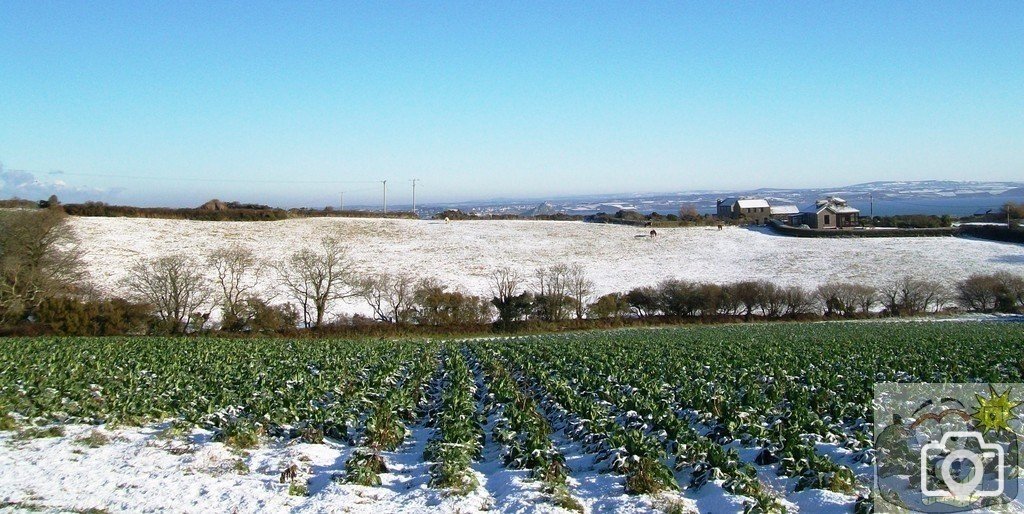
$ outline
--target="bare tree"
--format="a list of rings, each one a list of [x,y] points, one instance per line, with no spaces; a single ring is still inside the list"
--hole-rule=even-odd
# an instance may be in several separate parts
[[[209,285],[200,268],[194,261],[184,255],[172,255],[138,262],[130,268],[124,284],[134,299],[152,306],[158,317],[171,333],[183,333],[193,329],[201,328],[209,316],[209,312],[201,313],[201,309],[208,306],[210,297]]]
[[[1009,311],[1024,308],[1024,277],[1010,273],[1011,272],[1000,271],[993,275],[1001,285],[1001,290],[1004,294],[1001,302],[1005,304],[1000,307]]]
[[[340,240],[332,236],[324,236],[314,249],[305,248],[295,252],[276,267],[289,296],[299,304],[302,312],[304,325],[308,327],[319,327],[323,324],[326,313],[334,302],[359,295],[361,290],[353,272],[353,264]]]
[[[959,303],[966,309],[983,312],[988,312],[996,308],[998,301],[999,291],[1000,285],[997,279],[992,275],[975,274],[961,281],[957,285],[957,298]]]
[[[771,282],[762,280],[757,282],[760,294],[759,304],[762,315],[771,318],[775,318],[779,317],[784,313],[787,297],[787,293],[785,289]]]
[[[392,276],[384,274],[379,274],[361,281],[361,295],[367,302],[373,311],[376,319],[390,323],[406,323],[412,320],[414,297],[416,290],[416,279],[408,275],[402,275]]]
[[[560,264],[545,268],[538,268],[535,274],[535,296],[540,317],[547,321],[559,322],[565,319],[572,307],[574,300],[569,294],[569,286],[568,277],[570,267]]]
[[[701,316],[708,317],[715,316],[724,305],[725,301],[723,287],[717,284],[705,283],[698,284],[696,293],[699,303],[700,312]]]
[[[593,294],[594,286],[593,281],[589,279],[584,268],[579,264],[573,264],[568,269],[566,276],[568,294],[575,300],[576,314],[576,319],[582,319],[585,312],[588,298]]]
[[[691,203],[685,203],[680,205],[678,213],[679,218],[685,221],[691,221],[698,220],[700,217],[695,204]]]
[[[815,294],[825,309],[825,315],[840,314],[844,316],[854,316],[858,310],[864,314],[870,313],[872,308],[877,302],[877,290],[872,287],[860,284],[829,282],[818,287]]]
[[[58,209],[47,209],[38,211],[19,211],[0,214],[0,321],[13,321],[31,314],[47,298],[78,294],[88,290],[76,238],[66,222],[64,213]]]
[[[726,284],[719,287],[719,292],[716,304],[716,311],[722,315],[733,316],[737,315],[741,312],[742,303],[740,300],[740,296],[738,284]]]
[[[952,302],[953,295],[948,287],[944,284],[937,281],[929,280],[922,280],[920,285],[922,298],[922,304],[921,312],[926,311],[930,308],[932,312],[939,313]]]
[[[493,297],[491,303],[498,312],[498,325],[506,329],[510,328],[533,309],[534,301],[532,293],[522,291],[524,279],[519,272],[509,267],[504,267],[494,271],[491,276],[491,285]]]
[[[657,285],[657,299],[660,311],[664,314],[670,316],[695,316],[702,307],[704,302],[701,296],[701,284],[679,279],[665,279]]]
[[[853,284],[850,293],[850,302],[859,309],[862,314],[870,314],[874,306],[878,304],[878,298],[879,294],[876,288],[861,284]]]
[[[762,291],[761,284],[755,281],[742,281],[732,284],[732,290],[738,303],[742,305],[742,310],[744,315],[744,319],[748,321],[751,319],[754,309],[758,307],[762,302]]]
[[[228,247],[217,249],[208,257],[208,263],[215,272],[216,276],[216,285],[219,290],[220,300],[224,321],[230,324],[240,322],[244,323],[244,312],[247,308],[247,301],[252,295],[264,270],[251,251],[241,246],[236,245]]]
[[[960,305],[967,309],[984,312],[993,311],[1014,312],[1024,306],[1024,278],[1005,271],[989,274],[974,274],[956,284],[955,298]]]
[[[843,313],[846,309],[844,302],[844,296],[842,291],[843,285],[836,282],[831,282],[820,285],[815,291],[815,295],[819,301],[824,310],[824,315],[827,316]]]
[[[799,286],[794,285],[785,288],[783,294],[784,299],[783,303],[784,307],[784,314],[790,316],[812,313],[816,310],[815,297]]]
[[[911,315],[924,312],[931,306],[935,306],[936,310],[940,309],[947,300],[947,296],[942,290],[941,284],[933,281],[919,279],[909,276],[905,276],[891,282],[880,290],[884,305],[891,315]]]
[[[518,295],[523,282],[523,277],[519,272],[509,267],[504,267],[494,271],[491,276],[491,282],[492,294],[500,303],[506,303],[512,298]]]
[[[657,315],[662,303],[660,291],[656,288],[651,286],[642,286],[630,290],[625,296],[627,303],[639,318],[647,318]]]

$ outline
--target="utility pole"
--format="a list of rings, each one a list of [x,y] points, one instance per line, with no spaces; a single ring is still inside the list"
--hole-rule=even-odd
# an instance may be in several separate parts
[[[344,211],[344,192],[343,190],[340,194],[340,202],[339,211]]]
[[[873,205],[873,191],[869,192],[870,206],[870,216],[872,227],[874,226]]]
[[[387,180],[383,180],[382,182],[383,186],[383,213],[386,214],[387,212]]]
[[[416,213],[416,183],[420,180],[418,179],[413,179],[411,180],[412,184],[412,209],[413,213]]]

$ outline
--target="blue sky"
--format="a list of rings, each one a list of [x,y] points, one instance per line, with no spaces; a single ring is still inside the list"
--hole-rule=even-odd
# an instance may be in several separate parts
[[[822,187],[888,179],[1024,180],[1024,2],[452,2],[37,2],[0,0],[0,157],[6,178],[0,196],[53,189],[67,196],[152,205],[191,205],[212,197],[294,206],[335,204],[340,190],[349,204],[377,202],[379,180],[388,179],[392,202],[409,202],[409,179],[418,178],[420,202],[597,193],[774,187]]]

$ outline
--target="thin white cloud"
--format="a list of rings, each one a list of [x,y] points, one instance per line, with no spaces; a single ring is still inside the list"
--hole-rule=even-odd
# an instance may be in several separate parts
[[[51,195],[57,195],[62,202],[107,201],[118,196],[122,190],[120,188],[106,189],[86,186],[72,185],[60,179],[41,179],[34,173],[22,170],[16,170],[6,169],[0,166],[0,198],[8,198],[15,197],[32,200],[46,199]],[[62,172],[55,172],[48,175],[62,175]]]

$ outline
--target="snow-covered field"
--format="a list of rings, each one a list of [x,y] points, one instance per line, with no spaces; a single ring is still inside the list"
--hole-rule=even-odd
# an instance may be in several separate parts
[[[497,454],[500,450],[490,437],[484,448],[485,459],[472,465],[480,486],[466,497],[428,487],[428,464],[421,456],[432,429],[414,425],[405,444],[395,451],[382,453],[388,467],[378,488],[343,483],[345,464],[354,448],[340,442],[279,444],[271,443],[252,450],[236,450],[211,440],[211,433],[197,428],[185,436],[165,437],[168,423],[141,428],[116,428],[68,425],[63,436],[17,441],[14,432],[0,432],[0,470],[0,507],[0,511],[111,512],[264,513],[290,512],[415,513],[440,512],[566,513],[573,512],[554,506],[537,481],[529,478],[529,471],[504,468]],[[681,512],[743,512],[743,498],[725,492],[719,479],[696,491],[666,492],[657,496],[625,494],[623,476],[609,473],[578,445],[557,434],[554,440],[571,470],[568,482],[570,494],[589,512],[654,513],[676,508]],[[763,483],[784,498],[788,512],[851,512],[855,498],[820,490],[792,491],[796,480],[778,478],[774,466],[757,466]],[[851,461],[842,449],[824,445],[819,450],[851,468],[867,483],[871,467]],[[305,495],[295,494],[280,479],[281,471],[294,464],[309,487]],[[758,449],[736,447],[745,460],[752,461]],[[87,444],[98,432],[104,440],[99,444]],[[676,478],[685,484],[689,478],[682,472]]]
[[[636,238],[647,231],[624,226],[542,221],[478,221],[445,223],[441,221],[325,218],[264,222],[208,222],[148,219],[72,217],[92,279],[105,291],[117,293],[128,266],[136,260],[177,253],[203,258],[219,247],[235,243],[252,249],[266,263],[276,263],[299,248],[315,244],[325,234],[342,236],[362,272],[404,273],[439,279],[442,283],[479,295],[490,295],[489,274],[497,268],[510,265],[529,275],[538,267],[561,263],[582,263],[601,294],[659,282],[669,277],[721,283],[750,279],[767,279],[783,285],[797,284],[809,288],[833,280],[879,285],[905,274],[954,282],[973,273],[1005,270],[1024,274],[1024,246],[966,238],[889,238],[837,239],[792,238],[775,235],[766,229],[726,228],[658,228],[658,238]],[[272,270],[263,281],[263,292],[269,296],[279,292]],[[367,312],[357,300],[343,307],[345,313]]]

